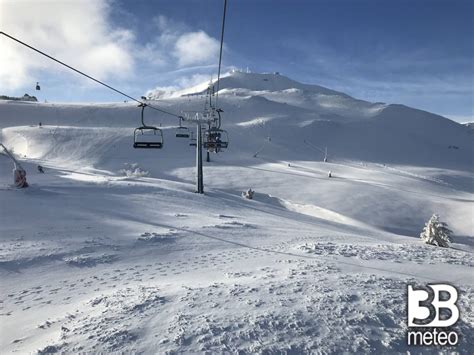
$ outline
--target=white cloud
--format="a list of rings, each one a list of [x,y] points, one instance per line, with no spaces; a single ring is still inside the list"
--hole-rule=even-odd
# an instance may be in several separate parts
[[[0,0],[0,30],[5,32],[52,55],[63,61],[100,79],[105,79],[109,77],[125,77],[132,72],[134,64],[134,58],[129,54],[128,50],[134,36],[132,32],[111,26],[108,17],[110,9],[109,4],[106,0],[58,1],[20,1]],[[37,72],[42,70],[57,71],[64,71],[65,68],[0,35],[0,89],[6,88],[11,89],[20,88],[25,85],[31,85]]]
[[[178,84],[180,88],[188,88],[203,84],[210,83],[212,77],[207,74],[201,74],[197,73],[190,76],[188,76],[180,77],[177,81]],[[213,79],[216,80],[215,76]]]
[[[176,93],[179,89],[179,87],[175,86],[159,86],[147,91],[145,95],[148,99],[151,99],[156,100],[174,97]]]
[[[182,69],[186,69],[192,66],[199,68],[216,63],[219,49],[219,41],[201,30],[193,31],[186,24],[172,20],[160,14],[151,21],[155,24],[156,33],[150,38],[154,38],[145,44],[135,47],[135,51],[137,58],[157,66],[168,71],[175,71],[177,68]]]
[[[155,43],[147,43],[142,46],[136,46],[134,53],[135,53],[136,57],[144,62],[152,65],[158,67],[163,67],[167,65],[167,58],[166,54],[162,49],[159,44]]]
[[[217,57],[219,49],[219,42],[202,31],[192,32],[182,34],[176,41],[174,51],[174,55],[178,60],[179,64],[182,66],[208,63],[213,60],[217,60]]]
[[[200,66],[216,63],[219,49],[219,41],[201,30],[193,31],[186,25],[178,21],[173,21],[162,15],[155,17],[153,21],[157,29],[158,35],[155,41],[147,44],[146,49],[143,54],[151,57],[160,58],[159,65],[166,65],[176,67],[176,63],[179,67]]]
[[[197,73],[189,76],[182,76],[174,81],[174,85],[168,86],[158,86],[153,89],[147,91],[146,94],[147,97],[155,99],[161,99],[175,97],[179,96],[183,93],[187,93],[203,91],[211,81],[211,76],[207,74],[201,74]],[[182,89],[191,89],[183,92]]]
[[[112,0],[74,0],[48,1],[0,0],[0,30],[5,32],[41,50],[86,73],[105,81],[112,79],[130,79],[135,70],[158,78],[167,86],[154,88],[158,96],[167,96],[178,90],[209,80],[211,74],[202,74],[214,72],[218,59],[219,41],[201,30],[192,29],[185,24],[162,16],[154,17],[155,31],[149,38],[148,42],[137,42],[138,37],[131,30],[118,27],[111,22]],[[5,37],[0,35],[0,93],[6,93],[24,88],[29,88],[46,76],[53,78],[66,88],[85,84],[89,86],[89,82],[60,65]]]

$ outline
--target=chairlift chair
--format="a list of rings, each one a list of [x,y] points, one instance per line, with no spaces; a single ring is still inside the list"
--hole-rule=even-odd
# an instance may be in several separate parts
[[[190,137],[189,130],[187,127],[178,127],[176,130],[176,137],[179,138],[188,138]]]
[[[134,130],[134,141],[133,148],[154,148],[159,149],[163,147],[163,137],[162,130],[156,127],[148,126],[142,126]]]
[[[163,146],[163,135],[162,130],[156,127],[152,126],[147,126],[144,122],[144,109],[146,106],[146,104],[142,104],[138,107],[142,107],[141,116],[142,126],[135,129],[134,132],[134,141],[133,148],[148,148],[161,149]]]
[[[217,153],[223,149],[229,148],[228,147],[229,140],[227,131],[217,128],[211,128],[205,132],[204,148],[211,152]]]
[[[176,137],[179,138],[189,138],[190,136],[190,132],[188,128],[181,125],[182,118],[180,116],[179,127],[176,128]]]

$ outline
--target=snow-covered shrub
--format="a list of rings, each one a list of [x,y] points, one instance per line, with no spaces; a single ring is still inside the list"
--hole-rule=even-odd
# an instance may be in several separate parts
[[[119,169],[119,173],[128,177],[145,177],[150,175],[148,171],[142,170],[136,163],[132,164],[126,163],[124,164],[125,168],[120,170]]]
[[[251,188],[247,190],[248,191],[242,192],[242,197],[249,199],[253,199],[254,193],[254,192]]]
[[[441,247],[449,247],[449,243],[451,242],[451,235],[452,231],[447,228],[447,223],[439,221],[439,215],[434,214],[427,223],[426,223],[422,233],[420,235],[421,239],[427,244],[433,245]]]

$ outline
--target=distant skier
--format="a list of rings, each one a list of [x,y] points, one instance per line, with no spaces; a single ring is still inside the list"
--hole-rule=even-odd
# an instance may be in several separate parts
[[[42,125],[42,122],[39,122],[39,126],[41,129]]]
[[[38,165],[37,168],[39,173],[45,174],[43,173],[45,173],[43,167],[40,165]]]
[[[328,173],[328,177],[331,178],[332,176],[332,174],[330,170]]]

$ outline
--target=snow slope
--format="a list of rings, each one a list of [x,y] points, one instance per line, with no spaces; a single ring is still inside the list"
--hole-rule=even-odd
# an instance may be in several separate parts
[[[0,154],[0,299],[0,347],[6,352],[183,352],[301,352],[308,351],[377,353],[411,351],[406,344],[406,284],[448,281],[459,288],[462,320],[455,328],[463,338],[456,350],[472,353],[473,297],[473,140],[468,128],[442,117],[399,105],[371,104],[322,87],[297,83],[281,75],[234,73],[222,79],[219,99],[224,110],[224,127],[232,138],[227,152],[216,155],[204,167],[206,195],[194,195],[194,151],[186,139],[174,138],[175,119],[149,110],[147,122],[164,128],[165,144],[161,151],[141,151],[132,149],[132,129],[139,124],[139,111],[133,103],[88,104],[55,104],[0,102],[0,140],[15,152],[26,169],[31,187],[21,191],[10,188],[11,162]],[[423,245],[417,237],[431,213],[439,213],[454,231],[453,249],[439,249]],[[155,103],[172,112],[202,109],[204,84]],[[257,192],[253,201],[242,199],[240,193],[251,186]],[[328,147],[329,162],[322,162],[324,147]],[[36,172],[38,163],[45,167],[46,174]]]

